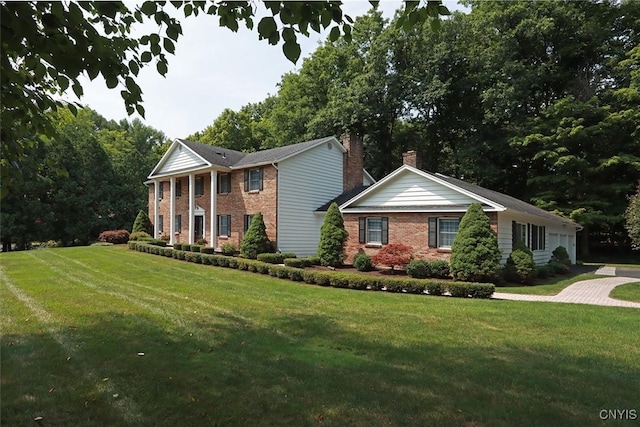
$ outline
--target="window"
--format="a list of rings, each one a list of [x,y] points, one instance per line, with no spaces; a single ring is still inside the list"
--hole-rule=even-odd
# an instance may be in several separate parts
[[[528,245],[527,230],[527,224],[516,223],[514,220],[513,225],[513,244],[514,248],[517,243],[522,241],[525,245],[530,246]]]
[[[430,248],[437,248],[450,249],[457,234],[459,228],[460,218],[434,217],[430,217],[428,220],[429,234],[428,236]]]
[[[164,187],[164,182],[159,182],[159,199],[163,199]]]
[[[459,225],[459,218],[438,218],[438,247],[443,248],[450,248],[457,234]]]
[[[181,215],[176,215],[175,218],[175,230],[174,230],[176,233],[180,233],[181,231]]]
[[[263,171],[261,167],[257,169],[244,170],[244,187],[245,191],[259,191],[263,190]]]
[[[204,177],[200,176],[195,178],[195,196],[200,196],[204,195],[204,187],[205,189],[204,181]]]
[[[230,224],[231,222],[231,215],[219,215],[217,216],[218,226],[217,228],[218,236],[230,236],[231,230]]]
[[[158,231],[159,235],[163,234],[164,225],[163,216],[164,215],[159,215],[158,227]]]
[[[180,179],[177,179],[175,182],[175,197],[179,197],[181,196],[181,192],[182,184]]]
[[[245,234],[249,228],[249,227],[254,215],[245,214],[244,217],[244,221],[243,230]]]
[[[545,250],[545,227],[543,226],[531,225],[531,245],[530,249],[533,251],[538,250]]]
[[[231,191],[231,173],[225,173],[223,174],[219,174],[218,177],[218,184],[217,193],[222,194],[230,193]]]
[[[376,245],[383,245],[388,244],[388,217],[359,217],[359,241],[360,243]]]

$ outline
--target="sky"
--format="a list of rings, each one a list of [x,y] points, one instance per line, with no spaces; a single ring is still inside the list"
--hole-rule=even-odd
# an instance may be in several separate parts
[[[165,77],[157,73],[154,65],[144,68],[136,79],[143,93],[144,119],[136,114],[128,117],[120,93],[121,88],[108,89],[101,76],[92,81],[84,77],[80,79],[84,92],[80,103],[93,109],[106,118],[115,120],[139,118],[146,124],[163,132],[170,139],[186,137],[209,126],[226,107],[237,111],[244,105],[261,101],[270,94],[275,95],[282,75],[298,70],[304,58],[310,56],[322,41],[326,39],[327,33],[318,34],[311,32],[309,38],[302,36],[297,37],[302,49],[301,57],[295,65],[283,55],[281,44],[274,46],[259,38],[256,30],[248,30],[242,25],[237,33],[218,26],[218,17],[206,15],[192,16],[186,19],[177,15],[184,31],[176,44],[175,55],[168,55],[169,70]],[[342,11],[354,18],[366,13],[370,7],[369,1],[361,0],[346,0]],[[386,18],[391,18],[396,8],[403,6],[401,1],[382,0],[378,6]],[[444,1],[451,11],[457,7],[455,1]],[[79,101],[74,95],[68,93],[66,99],[70,101]],[[254,19],[256,27],[262,15],[258,15],[258,19]]]

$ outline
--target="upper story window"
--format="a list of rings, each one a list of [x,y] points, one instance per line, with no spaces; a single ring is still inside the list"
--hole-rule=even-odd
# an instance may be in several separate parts
[[[175,184],[175,195],[176,197],[180,197],[181,195],[182,183],[180,179],[176,179]]]
[[[163,199],[164,189],[164,182],[160,181],[162,182],[159,182],[159,199]]]
[[[205,184],[204,183],[204,177],[200,176],[195,178],[195,196],[200,196],[204,195]]]
[[[263,190],[263,168],[255,168],[257,169],[244,170],[244,191],[259,191]]]
[[[218,182],[217,193],[222,194],[230,193],[231,191],[231,173],[225,173],[221,174],[218,174]]]

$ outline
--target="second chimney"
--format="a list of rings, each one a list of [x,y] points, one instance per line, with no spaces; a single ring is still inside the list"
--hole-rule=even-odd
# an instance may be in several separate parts
[[[403,153],[403,164],[406,165],[411,166],[415,168],[420,169],[422,168],[422,164],[421,159],[419,155],[416,151],[415,152],[414,150]]]

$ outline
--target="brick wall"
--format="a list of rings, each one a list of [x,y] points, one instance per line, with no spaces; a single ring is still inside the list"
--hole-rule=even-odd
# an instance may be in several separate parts
[[[429,231],[428,222],[429,217],[441,217],[446,215],[441,214],[421,213],[389,213],[388,217],[389,243],[401,243],[412,247],[415,258],[430,260],[441,259],[450,260],[450,251],[436,248],[429,248],[428,235]],[[349,236],[345,247],[345,251],[347,256],[346,263],[351,263],[355,255],[361,251],[371,256],[375,255],[381,248],[359,243],[359,217],[367,215],[357,214],[344,214],[344,223]],[[492,229],[497,235],[497,213],[490,211],[489,216]],[[447,217],[462,217],[464,213],[446,214]]]
[[[362,137],[352,135],[343,138],[342,142],[347,151],[344,155],[343,168],[343,190],[347,191],[363,185],[364,150]]]
[[[194,203],[205,210],[204,227],[204,237],[210,247],[214,241],[217,248],[227,242],[239,246],[244,236],[244,214],[262,213],[269,239],[275,242],[276,238],[277,208],[277,170],[272,166],[263,166],[263,190],[254,192],[244,192],[244,170],[236,170],[231,173],[231,193],[217,195],[217,215],[231,215],[231,236],[211,239],[210,230],[210,212],[211,190],[210,173],[198,174],[194,177],[204,177],[204,195],[194,197]],[[189,179],[187,175],[176,179],[181,181],[181,196],[177,196],[175,200],[175,215],[182,215],[182,227],[181,232],[174,234],[174,243],[185,243],[189,241]],[[160,200],[159,213],[164,217],[162,233],[168,235],[170,231],[170,181],[166,180],[164,184],[164,197]],[[154,223],[154,183],[149,185],[149,217]]]

